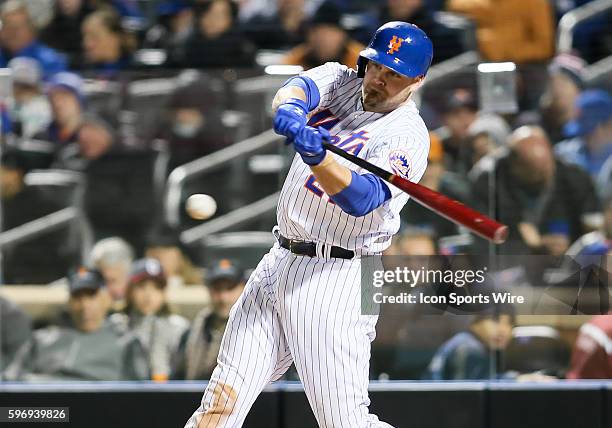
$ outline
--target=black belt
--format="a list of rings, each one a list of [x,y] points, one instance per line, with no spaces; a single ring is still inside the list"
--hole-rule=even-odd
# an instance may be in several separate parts
[[[311,257],[317,257],[316,244],[312,242],[308,242],[292,240],[279,235],[279,245],[297,255],[303,255]],[[351,259],[356,255],[353,251],[332,245],[330,253],[330,258]],[[323,246],[324,250],[325,246]]]

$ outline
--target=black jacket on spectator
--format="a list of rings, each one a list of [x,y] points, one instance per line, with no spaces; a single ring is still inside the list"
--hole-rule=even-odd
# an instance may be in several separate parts
[[[185,57],[181,60],[179,65],[183,67],[210,68],[237,67],[250,67],[255,65],[255,48],[247,39],[237,32],[229,31],[214,39],[208,39],[196,32],[186,41],[185,50]]]
[[[11,284],[45,284],[63,277],[68,269],[79,262],[78,248],[73,247],[69,237],[69,227],[64,227],[58,230],[44,234],[35,239],[3,248],[2,273],[4,283]],[[25,186],[20,192],[11,198],[2,200],[3,230],[8,230],[56,211],[65,208],[49,194],[40,188]]]
[[[87,187],[85,197],[85,211],[93,227],[97,239],[110,236],[120,236],[125,239],[139,251],[144,247],[144,238],[155,219],[156,209],[153,192],[153,169],[157,154],[151,151],[124,151],[116,150],[89,162],[84,171],[87,177]]]
[[[198,111],[202,116],[203,121],[195,133],[181,133],[181,123],[174,123],[173,118],[169,118],[168,122],[160,122],[160,128],[157,133],[158,137],[168,141],[170,154],[169,171],[178,166],[226,147],[231,143],[222,121],[222,103],[218,94],[209,85],[210,79],[196,82],[178,89],[172,96],[166,108],[172,112],[185,109]]]
[[[40,35],[41,40],[52,48],[59,50],[67,54],[69,61],[70,68],[80,68],[83,62],[82,51],[82,41],[81,26],[86,16],[94,10],[84,1],[80,10],[76,16],[69,16],[62,14],[56,5],[55,16],[42,31]]]
[[[425,32],[432,41],[434,54],[433,59],[434,64],[451,58],[465,51],[462,42],[463,37],[460,30],[451,28],[436,20],[432,11],[424,6],[412,16],[400,19],[416,25]],[[381,24],[399,19],[389,17],[387,8],[383,8],[381,16]]]
[[[166,137],[169,143],[170,157],[168,169],[171,170],[177,167],[200,157],[208,155],[229,145],[227,137],[216,129],[202,128],[197,134],[192,137],[183,137],[171,132]]]
[[[524,254],[531,251],[521,239],[518,229],[519,223],[531,220],[525,218],[524,212],[531,206],[538,203],[542,204],[537,217],[534,222],[541,234],[546,234],[548,225],[557,221],[567,222],[569,229],[569,241],[573,242],[588,231],[583,226],[583,216],[589,214],[600,212],[600,204],[596,194],[594,186],[588,174],[579,168],[557,160],[554,182],[551,188],[538,195],[529,195],[529,191],[523,190],[511,173],[509,155],[505,155],[496,160],[496,182],[491,193],[489,187],[489,181],[490,173],[486,170],[480,170],[473,182],[473,191],[475,207],[485,213],[489,213],[490,202],[489,193],[495,198],[494,203],[493,217],[502,223],[508,225],[510,232],[508,240],[498,248],[500,254]]]
[[[259,49],[288,49],[298,45],[305,41],[305,21],[301,24],[296,32],[289,32],[283,27],[281,19],[277,14],[272,16],[257,16],[244,25],[243,31],[247,38],[253,42]]]

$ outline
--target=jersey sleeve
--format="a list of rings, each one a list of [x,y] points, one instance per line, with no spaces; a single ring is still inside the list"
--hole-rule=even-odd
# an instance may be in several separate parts
[[[372,148],[366,155],[366,160],[375,165],[393,173],[412,182],[418,183],[426,170],[429,150],[429,136],[426,129],[423,124],[422,130],[417,127],[410,129],[406,127],[398,133],[391,134],[387,136],[381,136],[379,140],[375,142]],[[391,191],[392,199],[405,198],[404,203],[409,199],[406,193],[389,183],[388,186]]]
[[[320,94],[320,100],[318,108],[324,108],[328,106],[335,97],[338,89],[346,85],[352,84],[356,85],[360,84],[356,71],[338,63],[333,62],[329,62],[325,64],[299,74],[309,78],[314,82],[318,89]]]

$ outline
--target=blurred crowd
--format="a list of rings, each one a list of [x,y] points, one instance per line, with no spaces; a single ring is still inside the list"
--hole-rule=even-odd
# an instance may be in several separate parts
[[[168,289],[180,287],[166,271],[170,258],[162,258],[166,263],[151,257],[133,260],[133,251],[123,239],[115,237],[98,242],[92,254],[91,268],[81,267],[71,272],[64,286],[68,289],[68,300],[55,317],[41,325],[40,320],[34,321],[18,306],[0,295],[0,323],[1,329],[0,380],[8,381],[44,382],[55,381],[102,381],[127,380],[164,382],[170,380],[208,380],[214,370],[224,332],[232,307],[238,300],[244,288],[248,273],[235,260],[225,259],[212,260],[198,286],[204,287],[209,303],[190,320],[175,312],[168,300]],[[537,382],[551,382],[557,379],[612,379],[612,358],[609,354],[609,345],[612,338],[612,313],[596,316],[579,329],[573,350],[555,328],[548,326],[517,326],[517,307],[508,303],[483,304],[475,315],[443,315],[414,317],[414,313],[399,318],[383,310],[383,320],[379,326],[380,336],[373,344],[371,374],[372,379],[473,380],[498,379]],[[295,369],[290,368],[283,378],[299,381]]]
[[[166,267],[157,258],[144,258],[132,261],[133,253],[128,244],[120,238],[109,238],[98,243],[92,254],[92,264],[100,269],[82,267],[72,272],[67,281],[69,296],[67,304],[48,325],[32,329],[33,322],[24,312],[4,298],[0,298],[2,306],[2,379],[16,381],[115,380],[142,380],[165,381],[172,379],[208,379],[214,368],[225,326],[231,308],[242,292],[245,282],[245,271],[233,261],[227,259],[213,260],[206,270],[206,290],[210,304],[197,313],[192,322],[172,311],[167,298],[167,289],[172,287],[173,277],[166,274]]]
[[[501,254],[534,254],[560,256],[566,254],[572,245],[586,235],[597,238],[600,244],[596,249],[590,242],[591,248],[573,248],[572,255],[582,252],[605,255],[610,249],[609,240],[612,236],[612,97],[607,91],[599,89],[584,89],[579,85],[553,96],[555,80],[563,80],[564,85],[578,85],[569,71],[559,67],[558,63],[568,58],[555,58],[549,68],[550,86],[542,96],[539,110],[523,111],[512,120],[479,110],[474,95],[465,89],[457,89],[449,93],[441,118],[442,126],[432,132],[429,165],[421,183],[489,214],[510,228],[509,239],[496,249]],[[465,251],[469,246],[454,248],[454,241],[445,238],[462,234],[461,228],[410,201],[403,214],[405,236],[398,237],[392,250],[404,252],[403,247],[410,247],[410,240],[428,237],[432,241],[423,254],[414,253],[408,255],[443,254]],[[486,252],[486,242],[474,238],[471,248]],[[561,107],[568,95],[572,97],[565,108]],[[414,230],[420,230],[421,236],[414,237]]]
[[[264,54],[273,52],[280,63],[311,68],[333,60],[354,68],[360,51],[380,24],[396,19],[417,24],[433,39],[435,65],[475,49],[484,61],[517,63],[518,113],[498,114],[483,110],[474,74],[423,90],[419,105],[432,137],[429,164],[421,183],[491,215],[511,228],[508,241],[494,250],[501,254],[556,256],[606,256],[612,252],[612,98],[609,85],[592,84],[588,69],[593,64],[612,55],[612,12],[599,14],[576,27],[571,52],[555,52],[560,17],[592,0],[388,0],[384,1],[304,0],[44,0],[7,0],[0,3],[0,66],[12,69],[10,88],[0,79],[1,162],[0,183],[3,232],[72,206],[81,212],[93,236],[84,236],[82,224],[58,226],[30,241],[15,240],[2,244],[2,284],[46,284],[65,278],[56,286],[68,287],[70,296],[63,314],[36,330],[25,312],[1,297],[3,378],[11,380],[74,379],[105,380],[206,379],[212,369],[229,311],[245,284],[240,261],[224,259],[204,260],[181,243],[180,231],[165,224],[161,197],[168,174],[176,167],[232,145],[239,139],[227,111],[241,110],[242,94],[232,92],[238,75],[261,76]],[[514,309],[505,307],[472,319],[440,323],[439,330],[416,338],[411,326],[381,332],[373,350],[373,377],[445,379],[524,378],[612,378],[610,316],[598,316],[580,329],[572,356],[554,331],[543,334],[519,330]],[[486,242],[410,200],[402,213],[402,226],[388,253],[407,257],[490,252]],[[205,287],[211,303],[191,321],[171,311],[166,290],[187,285]],[[550,365],[522,367],[520,357],[504,368],[503,361],[526,351],[520,347],[531,340],[564,356],[549,359]],[[230,195],[230,181],[220,174],[203,184],[216,197],[222,213],[244,204]],[[171,78],[173,84],[163,97],[147,93],[159,78]],[[238,183],[243,194],[262,192],[263,183]],[[150,82],[140,88],[131,84],[139,80]],[[255,110],[267,109],[259,97]],[[89,250],[84,243],[89,239],[96,244]]]
[[[440,62],[473,47],[474,42],[484,59],[491,61],[513,61],[520,64],[548,61],[553,56],[556,24],[564,14],[593,0],[524,0],[503,2],[464,0],[388,0],[383,2],[330,0],[170,0],[147,1],[127,0],[45,0],[41,1],[5,0],[2,6],[1,62],[4,66],[14,57],[25,56],[38,60],[45,77],[68,69],[103,78],[117,77],[120,71],[149,65],[163,67],[206,67],[255,66],[257,51],[261,49],[288,51],[284,62],[311,67],[327,61],[339,61],[353,67],[356,55],[381,23],[397,20],[415,23],[429,34],[436,51],[434,62]],[[609,18],[604,13],[580,25],[575,30],[574,47],[587,62],[592,63],[609,55],[611,48]],[[160,50],[155,60],[143,58],[143,50]],[[473,40],[465,33],[468,28],[473,29]]]

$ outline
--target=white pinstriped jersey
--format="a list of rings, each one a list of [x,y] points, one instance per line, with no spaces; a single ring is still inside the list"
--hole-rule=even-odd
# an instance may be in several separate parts
[[[364,111],[361,102],[361,90],[362,80],[354,70],[337,63],[328,63],[301,74],[312,79],[318,88],[321,96],[319,106],[310,114],[309,125],[315,127],[322,126],[330,131],[333,143],[346,151],[415,182],[420,180],[426,168],[429,149],[429,134],[414,102],[410,100],[391,112],[384,114]],[[296,154],[281,192],[277,212],[277,221],[282,235],[289,238],[329,244],[353,250],[359,255],[380,253],[390,245],[392,236],[399,230],[400,223],[399,212],[408,200],[408,195],[388,183],[393,198],[362,218],[348,215],[332,202],[315,180],[309,167]],[[346,160],[334,155],[339,163],[361,174],[368,172]]]
[[[309,257],[294,254],[276,243],[251,275],[240,298],[231,311],[215,369],[198,408],[186,424],[186,428],[240,428],[253,404],[264,387],[282,376],[293,362],[317,422],[320,428],[393,428],[369,412],[368,383],[370,344],[374,338],[377,315],[362,315],[361,277],[364,269],[371,269],[377,258],[353,258]],[[426,167],[429,144],[428,133],[412,100],[386,115],[364,112],[361,105],[361,81],[354,71],[338,64],[329,63],[305,73],[316,82],[321,94],[320,104],[310,117],[310,125],[328,127],[332,136],[332,143],[377,165],[393,171],[413,181],[420,180]],[[382,252],[389,244],[391,237],[399,228],[399,212],[409,197],[391,185],[392,198],[368,215],[358,218],[347,215],[330,200],[313,179],[310,168],[296,155],[282,190],[278,208],[278,221],[281,233],[286,237],[335,245],[354,250],[360,255]],[[342,158],[337,158],[340,163],[360,173],[366,173]]]

